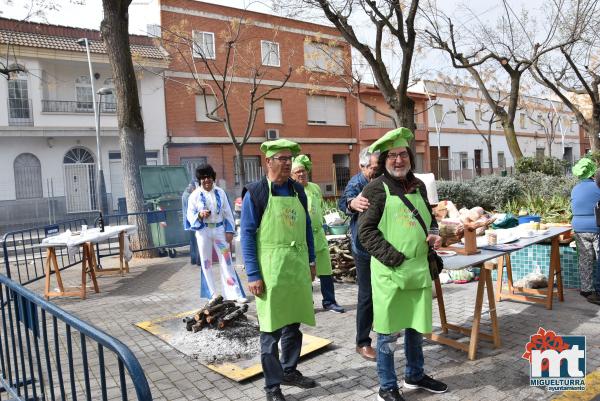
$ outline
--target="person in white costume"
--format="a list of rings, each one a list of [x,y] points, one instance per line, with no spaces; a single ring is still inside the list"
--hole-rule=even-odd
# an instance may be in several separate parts
[[[214,184],[217,175],[211,165],[206,164],[197,168],[195,173],[200,186],[192,192],[188,200],[187,219],[193,231],[194,229],[201,262],[201,285],[200,294],[201,298],[214,298],[221,293],[226,300],[236,300],[240,302],[247,302],[241,282],[232,262],[230,246],[234,233],[235,226],[232,211],[226,193]],[[216,289],[213,268],[213,249],[218,256],[219,261],[222,292]]]

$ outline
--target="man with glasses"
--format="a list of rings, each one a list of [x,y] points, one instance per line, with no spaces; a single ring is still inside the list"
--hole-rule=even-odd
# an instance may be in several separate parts
[[[370,256],[360,243],[358,239],[358,229],[357,224],[359,213],[364,212],[369,206],[369,201],[362,194],[363,189],[375,176],[378,164],[378,153],[370,154],[368,148],[363,148],[359,155],[359,164],[361,171],[350,179],[338,203],[338,208],[351,217],[350,223],[351,237],[351,247],[357,274],[358,294],[356,320],[356,352],[366,360],[375,361],[376,357],[376,351],[372,348],[370,334],[373,322],[373,308],[371,290]]]
[[[304,188],[290,178],[293,155],[300,153],[300,145],[288,140],[280,139],[263,143],[260,148],[266,157],[267,175],[260,180],[247,185],[242,193],[241,228],[242,250],[247,274],[249,291],[256,297],[256,305],[260,328],[261,362],[265,380],[265,389],[268,401],[286,401],[280,389],[281,384],[291,385],[303,388],[316,387],[316,381],[302,375],[297,369],[302,343],[301,323],[315,326],[315,320],[312,295],[312,282],[315,276],[315,256],[312,231]],[[281,361],[279,357],[278,345],[281,341]]]
[[[429,247],[439,248],[442,239],[435,232],[437,225],[428,202],[425,185],[413,175],[414,158],[408,143],[414,136],[408,128],[398,128],[387,133],[368,148],[373,152],[380,151],[379,164],[382,174],[365,187],[363,194],[369,201],[369,208],[359,216],[359,240],[371,256],[371,278],[374,312],[374,330],[377,334],[377,369],[380,385],[377,401],[404,401],[399,391],[394,363],[394,353],[400,332],[404,329],[404,349],[406,360],[404,387],[411,389],[422,389],[435,393],[447,392],[447,385],[424,374],[423,334],[432,332],[432,281],[429,269],[428,256]]]

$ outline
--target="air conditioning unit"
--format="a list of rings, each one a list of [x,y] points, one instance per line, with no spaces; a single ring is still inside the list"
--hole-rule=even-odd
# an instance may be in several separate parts
[[[266,132],[266,139],[269,140],[274,140],[279,139],[279,130],[277,129],[267,129]]]
[[[323,196],[328,197],[332,196],[336,196],[335,190],[335,186],[333,182],[329,183],[319,183],[320,188]]]

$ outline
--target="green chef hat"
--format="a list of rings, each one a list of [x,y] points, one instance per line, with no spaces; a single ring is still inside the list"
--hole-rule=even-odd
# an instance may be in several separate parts
[[[591,178],[595,174],[597,167],[593,160],[584,157],[577,162],[572,168],[572,173],[580,179],[584,179]]]
[[[310,172],[312,168],[312,163],[308,156],[303,154],[297,156],[293,159],[292,170],[293,170],[299,167],[303,167],[307,172]]]
[[[401,127],[396,129],[389,131],[383,136],[375,142],[369,147],[369,152],[374,153],[378,151],[380,152],[384,152],[394,148],[401,147],[409,147],[408,141],[414,138],[413,133],[408,129],[404,127]]]
[[[279,139],[272,141],[267,141],[261,144],[260,149],[266,156],[268,158],[269,158],[282,151],[287,150],[291,151],[292,155],[297,155],[300,151],[300,146],[296,143],[292,141],[285,139]]]

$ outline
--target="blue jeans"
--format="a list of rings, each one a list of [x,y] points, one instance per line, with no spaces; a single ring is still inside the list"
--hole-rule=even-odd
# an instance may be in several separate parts
[[[371,286],[370,255],[357,252],[353,247],[352,253],[354,257],[356,267],[358,290],[356,324],[356,345],[360,347],[371,346],[371,342],[370,333],[372,328],[373,320],[372,288]]]
[[[377,341],[377,371],[381,389],[385,391],[398,388],[397,379],[394,363],[394,353],[399,333],[393,334],[378,334]],[[422,334],[411,328],[405,329],[404,350],[406,359],[405,378],[414,381],[418,381],[422,379],[424,375],[424,361],[422,344],[423,340]]]
[[[265,381],[265,390],[270,393],[279,387],[283,379],[284,373],[291,373],[295,371],[297,366],[300,355],[302,343],[302,334],[299,328],[300,323],[295,323],[283,327],[273,332],[260,332],[261,360]],[[281,342],[281,361],[279,355],[278,343]]]
[[[322,306],[325,307],[330,305],[337,304],[335,297],[334,284],[333,279],[331,275],[323,275],[319,276],[322,298]]]

